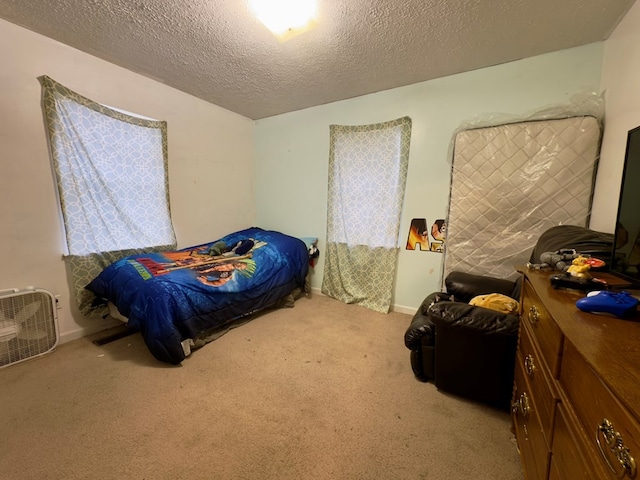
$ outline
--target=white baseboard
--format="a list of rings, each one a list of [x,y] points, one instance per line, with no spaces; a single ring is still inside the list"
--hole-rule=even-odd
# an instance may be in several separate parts
[[[123,324],[119,320],[114,320],[111,322],[100,322],[100,325],[90,328],[79,328],[70,332],[67,332],[60,334],[60,339],[59,343],[62,344],[97,333]],[[415,308],[398,305],[391,305],[391,311],[394,312],[412,315],[416,312]],[[318,287],[312,287],[311,290],[312,295],[318,295],[325,296]]]
[[[59,343],[62,344],[91,335],[103,331],[121,324],[121,322],[115,320],[112,322],[106,321],[100,322],[100,324],[94,327],[88,328],[79,328],[70,332],[61,333]]]
[[[391,310],[392,311],[394,312],[406,314],[413,315],[417,312],[416,308],[409,307],[398,305],[392,305]]]
[[[415,308],[398,305],[395,304],[391,306],[391,311],[394,312],[412,315],[416,313],[417,309]],[[321,289],[317,287],[311,287],[312,295],[318,295],[325,296],[321,291]]]

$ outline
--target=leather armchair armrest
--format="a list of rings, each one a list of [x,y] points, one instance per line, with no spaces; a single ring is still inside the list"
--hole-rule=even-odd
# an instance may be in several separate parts
[[[463,330],[468,333],[472,332],[481,335],[492,334],[509,336],[513,335],[517,337],[519,325],[519,316],[508,314],[459,302],[448,302],[446,301],[433,304],[428,309],[427,313],[429,318],[437,328],[458,329]]]
[[[446,294],[437,292],[431,294],[425,298],[412,319],[411,323],[405,333],[404,339],[405,345],[408,349],[413,350],[418,349],[423,341],[433,345],[434,331],[434,326],[427,313],[430,306],[446,296]]]
[[[454,271],[446,277],[445,282],[447,293],[453,295],[460,301],[467,303],[475,296],[493,293],[498,293],[506,295],[519,301],[519,282],[486,276]],[[514,291],[517,296],[513,297]]]

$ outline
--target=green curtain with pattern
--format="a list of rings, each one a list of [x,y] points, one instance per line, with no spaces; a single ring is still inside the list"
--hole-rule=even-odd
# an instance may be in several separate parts
[[[108,310],[104,307],[94,307],[94,295],[84,288],[106,266],[125,256],[144,252],[176,249],[176,239],[170,217],[168,180],[167,129],[166,122],[142,118],[115,110],[83,97],[45,75],[39,78],[43,91],[43,109],[63,220],[68,252],[64,257],[74,287],[76,302],[81,312],[88,316],[105,316]]]
[[[404,117],[388,122],[363,126],[330,125],[330,142],[327,219],[327,240],[322,288],[323,293],[346,303],[355,304],[383,313],[390,311],[397,261],[400,220],[404,198],[409,156],[411,131],[411,118]]]

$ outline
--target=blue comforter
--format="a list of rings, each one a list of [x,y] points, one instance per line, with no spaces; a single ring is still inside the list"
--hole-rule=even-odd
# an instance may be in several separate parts
[[[183,340],[196,337],[200,333],[223,327],[234,320],[269,306],[298,287],[304,287],[309,262],[307,246],[302,240],[277,232],[254,227],[233,233],[213,242],[176,251],[128,256],[108,266],[86,287],[98,297],[112,302],[129,321],[129,326],[140,331],[151,353],[160,361],[179,364],[185,357],[181,344]],[[235,248],[237,253],[227,250]]]

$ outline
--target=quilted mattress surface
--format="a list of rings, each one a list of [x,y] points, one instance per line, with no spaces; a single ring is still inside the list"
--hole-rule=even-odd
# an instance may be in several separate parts
[[[560,119],[531,121],[460,131],[454,138],[452,169],[444,264],[444,277],[453,270],[512,279],[518,277],[514,266],[526,264],[540,234],[552,226],[566,224],[585,226],[588,221],[601,134],[598,120],[590,115]]]

